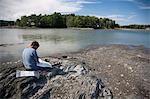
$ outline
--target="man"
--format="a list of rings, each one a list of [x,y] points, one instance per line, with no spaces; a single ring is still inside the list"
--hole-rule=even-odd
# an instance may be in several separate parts
[[[51,67],[50,64],[51,63],[45,62],[40,59],[40,63],[39,60],[36,50],[38,49],[39,45],[40,44],[36,41],[34,41],[30,44],[29,45],[28,47],[24,49],[23,54],[22,52],[23,63],[26,69],[31,70],[42,70],[46,69],[45,66],[47,66]]]

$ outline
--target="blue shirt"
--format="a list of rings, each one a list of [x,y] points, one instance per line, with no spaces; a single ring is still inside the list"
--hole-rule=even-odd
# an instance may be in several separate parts
[[[37,64],[38,60],[38,56],[36,50],[32,48],[25,48],[22,54],[23,62],[24,65],[26,69],[36,69],[34,70],[38,69]]]

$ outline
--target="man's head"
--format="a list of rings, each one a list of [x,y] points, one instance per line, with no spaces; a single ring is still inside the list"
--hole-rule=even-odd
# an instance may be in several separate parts
[[[39,43],[37,41],[33,41],[32,43],[31,41],[30,47],[34,48],[35,50],[39,47]]]

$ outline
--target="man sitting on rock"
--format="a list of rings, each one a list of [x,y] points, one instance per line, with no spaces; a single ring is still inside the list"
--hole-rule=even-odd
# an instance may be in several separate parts
[[[43,61],[40,59],[39,58],[36,51],[38,49],[39,45],[40,44],[36,41],[34,41],[26,48],[25,48],[22,54],[23,62],[24,65],[27,70],[41,70],[50,69],[52,67],[50,63]]]

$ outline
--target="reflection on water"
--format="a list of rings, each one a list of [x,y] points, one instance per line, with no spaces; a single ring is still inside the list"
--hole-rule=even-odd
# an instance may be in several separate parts
[[[48,42],[48,41],[56,43],[55,44],[65,41],[72,40],[73,38],[68,37],[64,36],[66,37],[62,37],[59,35],[48,35],[50,34],[46,35],[40,34],[36,34],[32,35],[34,34],[31,35],[23,34],[22,37],[25,41],[30,41],[34,40],[41,41]]]
[[[37,40],[40,44],[40,46],[38,50],[39,56],[47,56],[56,53],[60,53],[76,51],[87,46],[87,45],[96,44],[119,44],[138,45],[143,45],[150,48],[149,40],[150,36],[150,32],[149,34],[148,31],[133,31],[113,30],[82,30],[62,29],[0,29],[0,62],[3,62],[5,59],[6,61],[15,60],[21,58],[21,55],[23,50],[28,43],[34,40]]]

